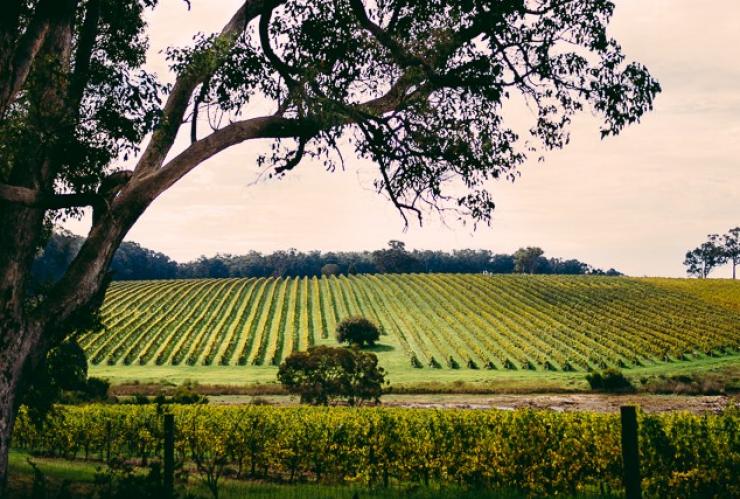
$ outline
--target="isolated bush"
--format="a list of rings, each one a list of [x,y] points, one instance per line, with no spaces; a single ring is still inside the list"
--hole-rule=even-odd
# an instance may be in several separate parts
[[[316,405],[328,405],[331,401],[344,400],[350,405],[360,404],[364,401],[379,401],[385,379],[385,372],[378,364],[376,355],[353,348],[342,348],[320,346],[311,348],[305,352],[294,352],[279,366],[278,379],[289,393],[299,395],[301,402]]]
[[[339,343],[348,343],[348,344],[361,347],[365,345],[372,346],[380,337],[380,329],[372,321],[360,316],[352,316],[344,319],[336,325],[336,338]]]
[[[586,378],[592,390],[611,392],[620,392],[633,391],[634,389],[629,379],[623,375],[621,371],[612,368],[608,368],[601,372],[596,371],[587,375]]]

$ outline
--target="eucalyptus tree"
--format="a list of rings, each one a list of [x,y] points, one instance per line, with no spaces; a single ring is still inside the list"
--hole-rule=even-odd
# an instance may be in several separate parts
[[[687,274],[702,278],[707,278],[710,272],[716,267],[726,263],[727,259],[726,252],[718,234],[710,234],[705,242],[696,248],[687,252],[685,258],[684,264],[687,268]]]
[[[740,226],[738,226],[729,230],[722,238],[726,259],[732,267],[732,278],[736,280],[736,269],[739,264],[740,266]]]
[[[0,407],[0,479],[5,477],[8,448],[21,388],[47,351],[68,336],[99,303],[107,283],[106,272],[114,252],[130,228],[153,201],[208,158],[246,141],[272,140],[256,166],[282,177],[307,158],[322,161],[330,170],[349,154],[372,160],[377,167],[376,190],[385,194],[404,219],[435,209],[479,222],[489,222],[494,203],[487,189],[490,178],[514,179],[526,156],[566,145],[572,115],[589,108],[602,118],[601,135],[614,135],[649,111],[660,86],[642,64],[626,60],[619,44],[606,33],[615,6],[608,0],[247,0],[229,16],[221,32],[195,37],[192,46],[167,51],[177,81],[164,87],[144,70],[147,34],[143,11],[156,7],[156,0],[6,0],[0,25]],[[86,241],[62,278],[44,295],[29,297],[26,291],[32,257],[56,219],[92,207],[92,225]],[[508,125],[501,107],[520,96],[532,111],[532,126],[520,131]],[[173,147],[180,134],[191,138],[184,148]],[[119,168],[124,159],[136,160],[131,168]],[[259,115],[267,100],[274,112]]]

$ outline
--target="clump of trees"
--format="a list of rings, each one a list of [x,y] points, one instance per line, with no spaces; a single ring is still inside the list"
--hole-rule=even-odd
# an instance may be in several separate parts
[[[488,250],[463,249],[450,252],[430,250],[407,250],[404,242],[392,240],[386,249],[371,251],[341,252],[298,251],[294,249],[265,254],[253,251],[243,255],[220,254],[209,258],[203,257],[187,263],[177,263],[166,255],[143,247],[134,242],[123,242],[115,254],[110,267],[113,280],[131,280],[189,278],[329,276],[376,273],[480,273],[505,274],[513,273],[622,275],[614,269],[600,270],[576,259],[547,258],[540,247],[521,248],[513,254],[494,253]],[[53,235],[35,261],[32,269],[34,282],[48,285],[58,280],[81,248],[85,238],[63,231]]]
[[[364,346],[372,346],[379,340],[381,332],[379,327],[366,318],[359,316],[352,316],[344,319],[337,324],[336,329],[336,338],[339,343],[347,343],[351,345],[360,348]]]
[[[729,263],[732,268],[732,278],[736,280],[736,269],[740,262],[740,226],[730,229],[725,235],[713,234],[709,234],[706,241],[696,248],[687,252],[685,256],[684,264],[688,275],[702,278],[706,278],[717,267]]]
[[[378,366],[378,360],[375,354],[354,348],[345,348],[322,346],[315,346],[304,352],[295,352],[286,358],[280,366],[277,377],[289,393],[300,396],[301,403],[316,405],[325,405],[342,400],[353,406],[369,401],[378,402],[382,394],[382,388],[385,381],[385,370]]]
[[[178,263],[173,260],[165,254],[145,248],[134,242],[123,242],[114,254],[110,267],[113,278],[117,280],[170,279],[178,277]],[[32,281],[36,287],[43,288],[54,283],[60,279],[83,245],[85,239],[65,230],[61,230],[51,236],[44,249],[34,260],[31,271]]]

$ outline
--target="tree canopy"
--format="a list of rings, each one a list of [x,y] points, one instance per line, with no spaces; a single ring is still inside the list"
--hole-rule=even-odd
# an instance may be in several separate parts
[[[378,402],[385,382],[385,370],[378,366],[378,360],[375,354],[352,348],[342,348],[323,346],[315,346],[304,352],[294,352],[280,365],[277,377],[289,393],[299,395],[301,402],[314,405],[326,405],[338,400],[344,400],[350,405],[355,405],[370,401]]]
[[[712,271],[717,267],[729,262],[732,268],[732,278],[736,279],[736,268],[740,263],[740,227],[736,227],[731,229],[725,234],[721,236],[718,234],[709,234],[706,241],[694,249],[687,252],[683,263],[686,267],[686,271],[688,275],[706,279]]]
[[[373,346],[380,338],[381,332],[379,327],[367,318],[360,316],[352,316],[343,319],[336,325],[336,338],[338,343],[346,343],[360,348],[366,345]]]

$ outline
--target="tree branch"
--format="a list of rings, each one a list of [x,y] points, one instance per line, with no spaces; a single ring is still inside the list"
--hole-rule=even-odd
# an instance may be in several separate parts
[[[0,202],[17,204],[29,207],[41,208],[53,210],[89,206],[96,206],[101,202],[102,197],[96,193],[91,192],[87,193],[57,194],[49,195],[45,195],[37,191],[24,187],[16,186],[5,184],[0,184]]]
[[[187,68],[180,74],[175,82],[163,109],[162,116],[162,121],[153,134],[149,144],[140,158],[134,171],[135,176],[144,175],[160,168],[164,162],[166,156],[173,144],[183,119],[193,92],[197,86],[205,81],[218,66],[218,60],[213,63],[202,68],[198,71]],[[216,42],[227,41],[231,44],[236,39],[239,33],[243,32],[250,21],[258,16],[263,8],[263,0],[246,0],[223,28]]]
[[[263,13],[260,17],[258,29],[261,47],[266,57],[284,80],[289,91],[298,86],[298,82],[293,77],[294,70],[278,57],[273,50],[270,44],[269,35],[269,25],[273,11],[275,7],[276,2],[268,2]]]
[[[0,183],[0,202],[15,204],[30,207],[54,210],[89,206],[97,208],[105,204],[106,200],[112,199],[125,183],[131,178],[132,172],[128,171],[118,171],[112,173],[103,179],[97,192],[91,192],[56,194],[47,194],[25,187]]]
[[[55,0],[42,0],[37,7],[35,14],[20,39],[8,67],[3,68],[2,83],[0,87],[0,116],[4,115],[8,107],[15,99],[25,83],[35,59],[44,42],[50,26],[53,4]]]
[[[380,26],[374,23],[366,14],[362,0],[350,0],[350,5],[354,14],[362,28],[369,32],[380,44],[388,50],[401,67],[421,66],[430,71],[430,67],[420,58],[409,52],[403,47],[388,33]]]
[[[80,106],[89,77],[89,72],[92,55],[98,33],[98,25],[100,17],[100,0],[90,0],[87,5],[85,16],[79,37],[77,49],[75,53],[74,70],[71,76],[68,94],[68,106],[74,116],[78,116]]]

